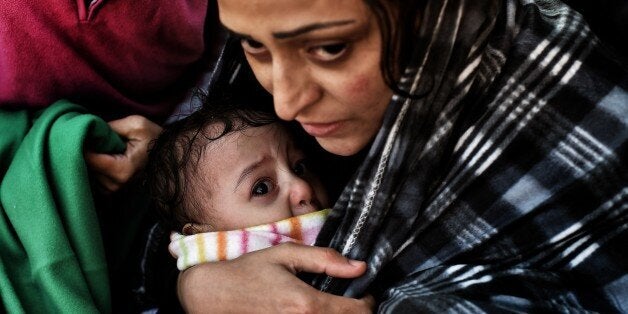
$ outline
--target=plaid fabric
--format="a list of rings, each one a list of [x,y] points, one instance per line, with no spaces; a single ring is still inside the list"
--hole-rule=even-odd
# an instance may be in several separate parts
[[[479,312],[509,311],[532,312],[628,311],[628,285],[626,247],[628,236],[628,173],[627,168],[628,76],[620,65],[610,60],[579,14],[555,0],[428,0],[421,22],[421,51],[417,52],[416,63],[408,68],[401,82],[420,99],[393,98],[384,122],[363,164],[343,193],[319,235],[317,245],[334,247],[348,257],[368,261],[367,274],[353,281],[317,276],[312,283],[322,290],[356,298],[370,292],[377,298],[380,312]]]

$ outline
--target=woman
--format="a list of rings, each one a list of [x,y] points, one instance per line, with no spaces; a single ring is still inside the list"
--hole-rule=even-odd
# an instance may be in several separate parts
[[[313,312],[339,312],[368,311],[373,301],[380,312],[575,311],[586,310],[609,312],[626,310],[626,259],[621,253],[628,226],[626,151],[628,103],[628,77],[625,70],[606,53],[578,14],[558,1],[473,0],[389,2],[383,1],[284,1],[218,0],[221,23],[239,40],[246,60],[259,83],[273,95],[275,112],[284,120],[295,120],[330,153],[349,156],[368,149],[368,154],[338,200],[316,243],[338,250],[345,258],[328,249],[284,246],[249,255],[234,261],[193,268],[180,276],[179,294],[186,309],[194,311],[210,305],[214,310],[306,310]],[[228,61],[238,54],[227,49],[222,58],[223,66],[213,85],[224,89],[246,69]],[[301,271],[322,274],[311,281],[319,292],[296,280],[292,274]]]

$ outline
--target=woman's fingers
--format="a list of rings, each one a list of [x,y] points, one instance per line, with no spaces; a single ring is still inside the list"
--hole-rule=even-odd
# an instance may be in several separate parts
[[[126,147],[124,153],[120,154],[104,154],[92,152],[85,152],[85,158],[88,166],[96,175],[96,179],[107,191],[112,192],[117,190],[130,180],[146,163],[148,156],[148,147],[151,141],[158,136],[162,129],[160,126],[141,116],[130,116],[125,118],[108,122],[111,128],[122,137],[126,139]]]
[[[365,296],[362,298],[358,300],[361,301],[365,307],[369,309],[370,312],[373,312],[375,309],[376,304],[375,299],[372,295],[369,294]]]
[[[272,313],[280,312],[309,313],[371,313],[374,303],[372,298],[355,299],[337,296],[318,291],[296,277],[294,271],[305,271],[325,273],[331,275],[341,275],[345,277],[357,277],[365,271],[364,263],[354,263],[327,248],[314,247],[292,244],[278,246],[244,255],[232,261],[201,264],[193,267],[180,274],[178,288],[179,297],[187,312],[223,312],[221,311]]]
[[[327,313],[373,313],[375,306],[375,301],[373,297],[368,295],[360,299],[356,299],[338,296],[318,291],[320,297],[319,302],[320,313]]]
[[[116,191],[121,188],[121,183],[118,182],[107,176],[94,171],[93,175],[98,183],[97,187],[101,192],[105,194],[110,193]],[[90,157],[86,156],[86,160]]]
[[[293,273],[301,272],[320,273],[324,273],[332,277],[345,278],[354,278],[363,274],[366,269],[366,263],[346,258],[336,251],[330,248],[308,246],[291,243],[283,243],[275,248],[278,252],[274,255],[275,261],[286,267]]]
[[[89,152],[85,153],[85,159],[88,166],[95,175],[96,179],[105,190],[109,192],[113,192],[119,189],[126,183],[144,166],[148,154],[140,149],[132,147],[127,144],[124,154],[104,154]]]
[[[115,191],[131,179],[138,171],[144,167],[148,157],[148,145],[150,141],[138,140],[131,140],[126,143],[125,151],[121,154],[109,154],[89,152],[85,152],[85,158],[88,166],[96,175],[98,181],[108,190]]]
[[[150,141],[158,136],[162,129],[160,126],[144,117],[137,115],[132,115],[121,119],[111,121],[107,124],[118,134],[129,141],[143,141],[147,140]]]

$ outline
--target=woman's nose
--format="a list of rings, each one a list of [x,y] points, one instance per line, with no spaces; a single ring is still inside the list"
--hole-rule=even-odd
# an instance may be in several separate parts
[[[320,210],[320,205],[316,197],[315,192],[312,186],[306,181],[302,178],[294,176],[290,183],[289,190],[290,188],[289,200],[290,206],[293,216],[301,215],[315,211]]]
[[[274,102],[274,107],[277,114],[281,119],[288,121],[294,120],[299,114],[310,105],[318,100],[320,94],[316,86],[312,81],[308,72],[299,62],[295,62],[283,60],[278,60],[273,62],[272,71],[272,91]]]

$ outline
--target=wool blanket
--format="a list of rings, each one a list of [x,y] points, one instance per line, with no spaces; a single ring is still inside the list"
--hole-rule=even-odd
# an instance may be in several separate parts
[[[107,267],[98,219],[89,182],[88,171],[83,158],[83,149],[87,146],[100,152],[122,152],[125,148],[124,142],[110,129],[105,121],[86,112],[83,108],[64,101],[60,101],[39,112],[0,110],[0,280],[1,304],[5,311],[11,313],[106,313],[111,311],[110,296]]]
[[[309,245],[313,245],[320,230],[329,212],[329,208],[271,223],[236,230],[209,232],[190,235],[183,235],[175,232],[171,234],[171,242],[169,246],[169,251],[177,260],[177,268],[181,271],[204,262],[222,261],[234,259],[244,254],[287,242],[291,242]]]
[[[401,80],[402,87],[415,97],[394,96],[368,155],[334,207],[315,244],[334,248],[348,257],[368,262],[366,274],[356,279],[345,280],[321,275],[312,283],[321,290],[352,297],[372,294],[378,302],[378,311],[398,313],[591,312],[628,312],[628,184],[628,72],[608,53],[578,13],[556,0],[427,0],[422,10],[412,60]]]

